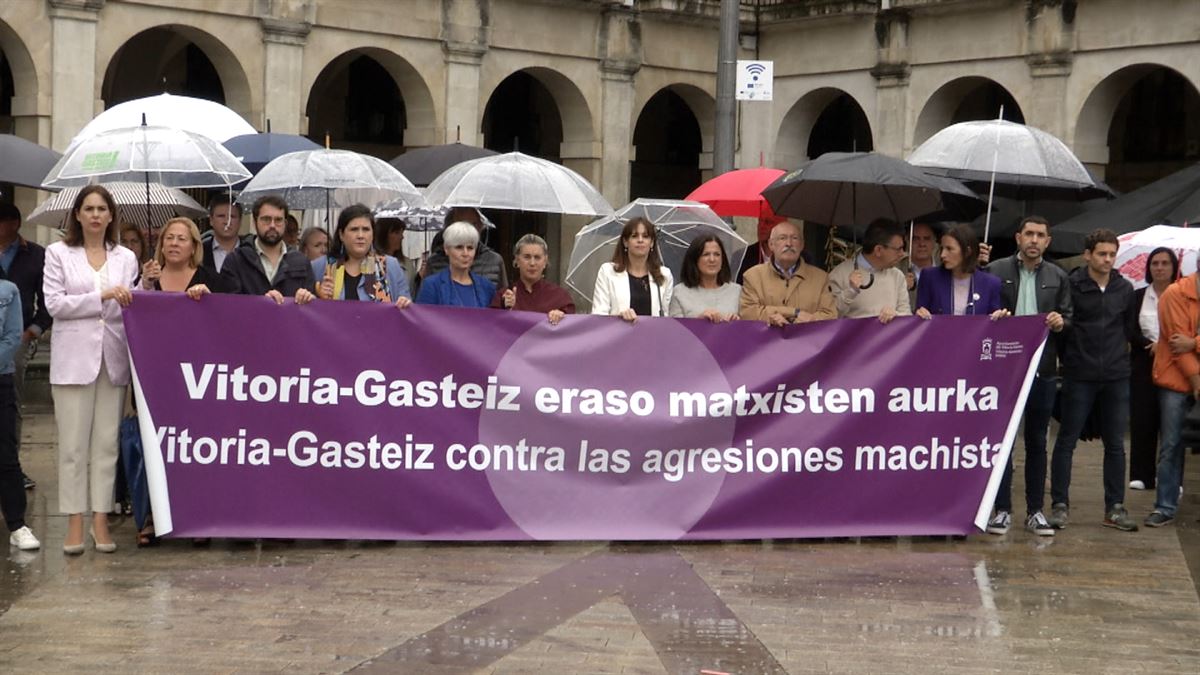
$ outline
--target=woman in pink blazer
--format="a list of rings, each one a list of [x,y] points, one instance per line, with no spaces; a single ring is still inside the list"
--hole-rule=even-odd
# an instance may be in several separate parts
[[[130,367],[120,308],[132,302],[130,288],[139,269],[135,254],[118,244],[117,207],[110,193],[100,185],[90,185],[81,190],[67,218],[64,239],[46,248],[43,289],[46,307],[54,319],[50,374],[59,442],[59,507],[69,517],[64,552],[70,555],[84,552],[83,514],[90,503],[92,514],[91,537],[98,552],[113,552],[116,547],[108,530],[107,515],[112,510],[115,472],[118,453],[118,425],[124,402],[124,389],[130,381]]]

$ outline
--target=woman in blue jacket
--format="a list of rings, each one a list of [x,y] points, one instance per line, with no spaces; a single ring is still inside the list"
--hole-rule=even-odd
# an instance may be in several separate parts
[[[1001,284],[998,278],[978,268],[979,239],[968,224],[956,224],[941,237],[941,266],[925,270],[921,275],[917,291],[917,316],[927,320],[933,315],[991,315],[994,319],[1010,314],[1003,308],[1000,292]]]
[[[343,210],[339,216],[333,243],[333,260],[323,256],[311,261],[314,278],[318,279],[316,291],[319,298],[326,299],[386,302],[402,309],[411,304],[411,296],[403,267],[394,257],[374,254],[374,218],[369,208],[357,203]]]
[[[464,222],[458,222],[447,227],[443,234],[444,249],[448,258],[449,266],[424,280],[421,284],[417,300],[418,304],[487,308],[495,294],[496,287],[490,280],[471,271],[479,241],[479,234],[474,226]]]

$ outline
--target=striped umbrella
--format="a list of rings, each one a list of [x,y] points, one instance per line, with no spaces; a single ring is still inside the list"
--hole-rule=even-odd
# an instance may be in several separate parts
[[[186,216],[194,219],[205,216],[207,212],[200,204],[179,189],[164,186],[158,183],[150,183],[148,193],[146,184],[137,182],[113,182],[102,184],[112,195],[119,209],[118,220],[135,224],[144,229],[148,227],[158,229],[169,219],[176,216]],[[65,227],[66,217],[82,187],[73,187],[64,189],[41,203],[27,218],[27,222],[50,227],[61,228]],[[147,194],[149,194],[149,204],[147,209]]]

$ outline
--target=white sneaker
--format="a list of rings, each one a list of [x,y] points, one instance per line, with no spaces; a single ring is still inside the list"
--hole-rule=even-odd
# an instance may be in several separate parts
[[[1144,481],[1138,480],[1132,480],[1129,484],[1129,488],[1133,490],[1144,490],[1146,489]]]
[[[24,551],[36,550],[40,548],[40,542],[26,525],[10,534],[10,545]]]
[[[1011,516],[1009,512],[1005,511],[997,511],[990,521],[987,523],[986,532],[990,534],[998,535],[1002,535],[1006,534],[1010,527],[1011,523]]]

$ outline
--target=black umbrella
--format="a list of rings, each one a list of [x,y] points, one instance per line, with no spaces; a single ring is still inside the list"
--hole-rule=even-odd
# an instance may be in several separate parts
[[[9,134],[2,134],[0,138],[0,157],[4,158],[0,165],[0,183],[9,183],[20,186],[45,189],[41,187],[44,178],[61,158],[61,154],[19,137]]]
[[[1183,225],[1200,223],[1200,162],[1107,202],[1098,202],[1095,207],[1056,225],[1052,231],[1051,251],[1076,254],[1083,249],[1083,240],[1088,233],[1099,228],[1109,229],[1119,234],[1138,231],[1157,224]]]
[[[448,144],[421,148],[409,151],[394,158],[389,162],[415,185],[422,187],[427,186],[448,169],[463,162],[499,154],[495,151],[455,142]]]
[[[223,143],[224,147],[240,161],[255,176],[267,164],[278,157],[291,152],[321,149],[319,144],[303,136],[266,132],[236,136]]]
[[[830,226],[849,226],[860,232],[875,219],[884,218],[900,224],[936,213],[943,219],[970,220],[984,211],[984,204],[971,190],[954,180],[930,175],[902,160],[874,153],[826,153],[775,181],[762,192],[776,214]]]

